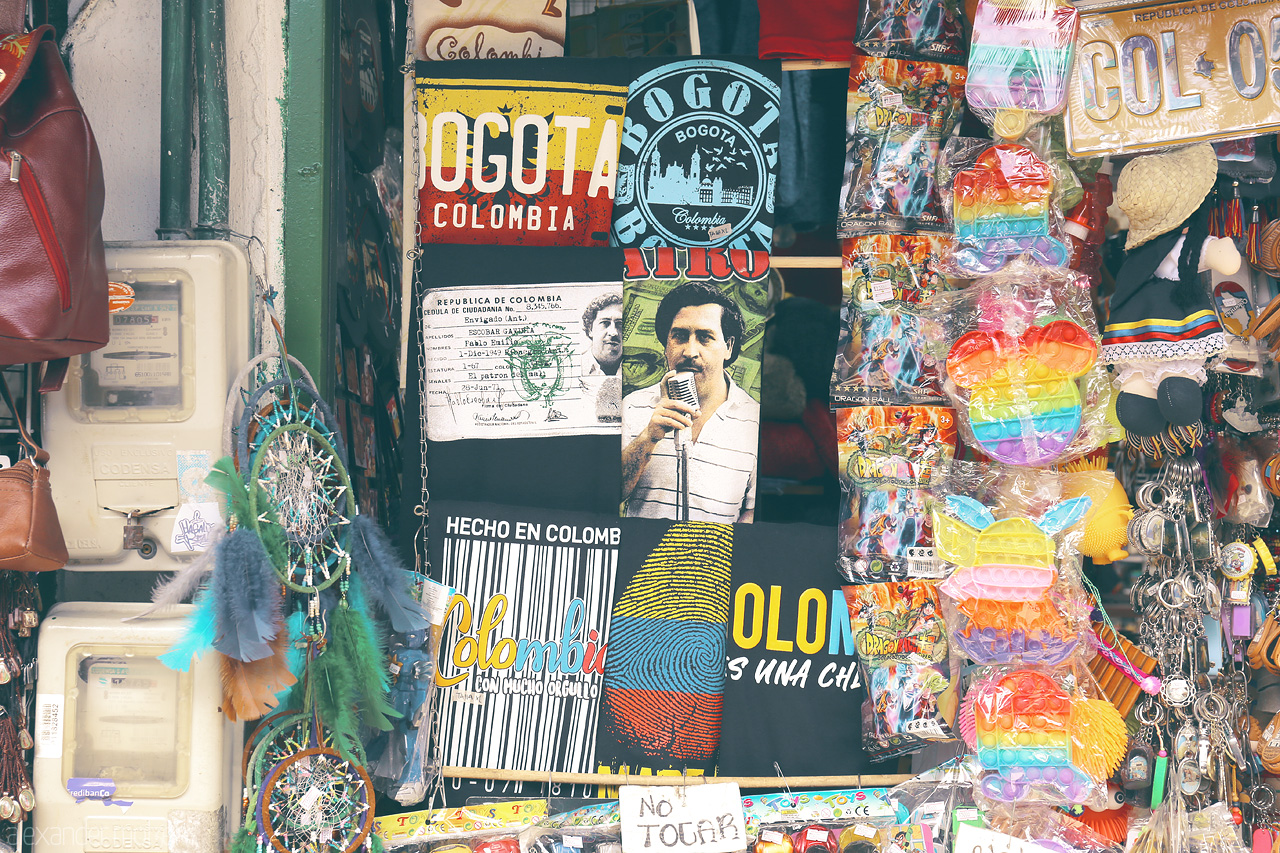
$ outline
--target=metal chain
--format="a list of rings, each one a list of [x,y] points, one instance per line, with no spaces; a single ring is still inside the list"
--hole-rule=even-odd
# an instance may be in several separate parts
[[[411,271],[409,298],[410,311],[416,311],[415,299],[418,292],[418,275],[421,269],[421,243],[422,225],[417,210],[419,195],[418,183],[422,172],[422,141],[419,134],[418,107],[415,66],[416,60],[416,42],[413,4],[407,4],[405,61],[400,71],[409,79],[412,117],[408,131],[411,153],[411,179],[402,190],[402,203],[414,211],[413,227],[406,232],[413,236],[403,247],[405,268]],[[414,536],[414,552],[417,572],[429,577],[432,573],[428,544],[429,502],[427,446],[427,402],[425,348],[425,329],[419,312],[419,335],[410,341],[418,367],[419,413],[419,447],[421,471],[420,500],[413,510],[419,524]],[[430,764],[425,768],[427,793],[424,800],[426,809],[445,806],[445,785],[441,771],[443,764],[443,743],[441,735],[441,716],[437,704],[438,690],[429,690],[428,695],[428,717],[430,729]]]

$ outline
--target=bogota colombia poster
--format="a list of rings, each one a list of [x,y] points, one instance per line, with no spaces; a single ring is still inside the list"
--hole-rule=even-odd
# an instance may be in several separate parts
[[[769,61],[699,59],[665,63],[642,73],[631,83],[623,132],[616,202],[613,213],[613,245],[625,247],[680,246],[771,250],[779,143],[780,65]]]
[[[627,62],[604,60],[580,64],[567,60],[539,60],[536,80],[519,60],[483,60],[446,63],[417,63],[417,146],[410,145],[410,156],[417,158],[420,238],[423,242],[487,245],[574,246],[607,245],[628,76]]]

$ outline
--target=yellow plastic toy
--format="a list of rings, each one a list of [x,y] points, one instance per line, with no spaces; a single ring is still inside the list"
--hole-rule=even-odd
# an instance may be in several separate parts
[[[1127,527],[1134,513],[1124,489],[1114,475],[1106,467],[1105,459],[1092,460],[1085,458],[1062,467],[1062,485],[1064,497],[1090,496],[1094,509],[1086,516],[1082,538],[1078,548],[1080,553],[1088,557],[1096,564],[1108,564],[1127,557]]]

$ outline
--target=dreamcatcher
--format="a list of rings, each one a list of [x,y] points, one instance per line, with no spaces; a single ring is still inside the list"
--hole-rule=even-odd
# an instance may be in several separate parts
[[[293,372],[288,356],[262,356],[250,363],[232,385],[223,448],[231,452],[214,466],[206,481],[226,496],[228,529],[203,558],[156,590],[156,607],[195,595],[183,638],[161,658],[169,667],[186,670],[193,659],[213,649],[222,667],[225,711],[231,719],[254,720],[282,707],[259,727],[246,751],[244,821],[232,847],[233,853],[319,851],[347,853],[377,845],[371,833],[374,797],[360,736],[361,726],[387,732],[398,714],[389,703],[385,644],[375,611],[398,633],[424,629],[427,617],[413,594],[413,582],[374,520],[359,513],[345,464],[346,451],[329,409],[304,371]]]

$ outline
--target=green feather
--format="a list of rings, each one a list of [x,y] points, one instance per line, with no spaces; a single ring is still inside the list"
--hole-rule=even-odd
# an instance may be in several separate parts
[[[233,838],[229,849],[229,853],[257,853],[257,839],[255,835],[251,833],[246,825],[242,825]]]
[[[359,742],[358,720],[355,709],[354,684],[350,663],[336,643],[331,639],[312,664],[309,674],[310,688],[315,703],[314,708],[322,724],[333,733],[339,749],[347,759],[347,744]]]
[[[205,479],[210,486],[224,493],[228,498],[232,512],[238,524],[257,531],[272,564],[282,574],[288,563],[287,549],[284,534],[279,521],[279,516],[267,493],[259,483],[254,483],[256,503],[268,523],[260,523],[250,507],[250,492],[241,476],[236,472],[231,457],[224,457],[215,464]]]
[[[251,515],[249,505],[249,493],[241,476],[236,472],[231,457],[224,457],[213,466],[205,480],[210,486],[224,493],[228,498],[232,512],[241,524],[247,524]]]
[[[370,853],[384,853],[385,847],[380,835],[375,832],[371,832],[369,838],[369,847]]]
[[[330,615],[330,636],[329,649],[347,661],[362,721],[367,726],[382,731],[390,731],[393,726],[392,720],[401,716],[388,702],[388,675],[385,655],[380,649],[366,617],[357,610],[343,603],[334,608]]]

